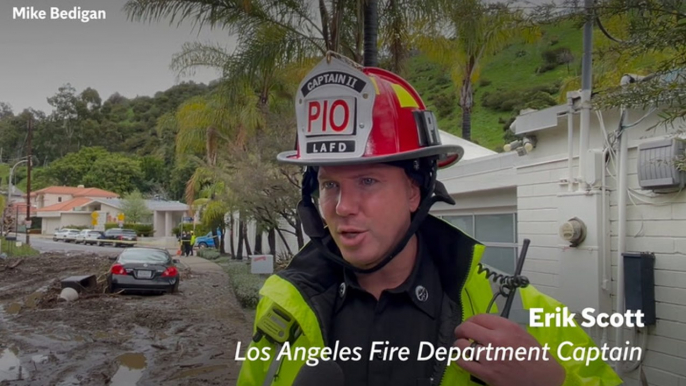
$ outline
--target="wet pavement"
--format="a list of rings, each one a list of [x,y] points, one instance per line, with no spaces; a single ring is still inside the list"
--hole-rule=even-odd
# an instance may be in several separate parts
[[[56,385],[63,386],[82,385],[235,385],[239,364],[233,360],[238,341],[249,342],[250,325],[229,287],[227,275],[219,267],[199,258],[181,258],[187,268],[182,268],[179,293],[171,295],[118,295],[105,293],[102,279],[111,263],[104,255],[78,255],[44,254],[36,258],[28,258],[15,268],[9,269],[0,262],[0,385]],[[57,301],[61,278],[85,274],[96,274],[99,286],[81,294],[80,298],[73,302]]]

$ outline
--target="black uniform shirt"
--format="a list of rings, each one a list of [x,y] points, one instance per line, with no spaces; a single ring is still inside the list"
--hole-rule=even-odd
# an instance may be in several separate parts
[[[353,273],[346,272],[338,293],[329,341],[332,348],[338,343],[339,347],[361,348],[361,361],[337,360],[344,373],[346,386],[421,386],[428,385],[434,364],[433,360],[417,361],[420,342],[429,342],[435,346],[438,334],[440,311],[443,293],[437,269],[430,256],[426,255],[426,250],[419,241],[417,259],[410,275],[406,281],[395,289],[383,291],[378,301],[373,296],[360,287]],[[399,360],[397,351],[391,360],[390,349],[406,347],[410,350],[406,361]],[[373,342],[380,342],[375,346],[383,352],[370,356]],[[426,356],[430,351],[424,348],[422,355]],[[384,359],[383,348],[387,348],[387,355]]]

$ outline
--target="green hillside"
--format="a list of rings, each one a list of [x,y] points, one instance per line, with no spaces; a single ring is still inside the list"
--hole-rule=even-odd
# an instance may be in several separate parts
[[[557,25],[542,27],[543,37],[533,44],[527,44],[522,41],[512,44],[494,57],[484,66],[479,81],[475,86],[475,104],[472,117],[472,141],[495,151],[502,151],[504,126],[509,119],[517,114],[517,105],[535,98],[537,107],[555,104],[558,97],[560,84],[565,78],[578,75],[581,71],[582,43],[582,31],[571,22],[564,22]],[[461,110],[458,105],[457,93],[448,73],[431,62],[424,55],[417,55],[410,59],[408,67],[408,80],[417,90],[429,106],[438,115],[440,128],[456,135],[461,135]],[[542,54],[546,51],[558,50],[562,48],[568,48],[572,55],[570,64],[561,64],[549,71],[537,74],[537,69],[545,64]],[[501,104],[506,111],[501,111],[483,106],[484,96],[502,96],[506,103]],[[504,95],[503,91],[507,91],[509,95]]]

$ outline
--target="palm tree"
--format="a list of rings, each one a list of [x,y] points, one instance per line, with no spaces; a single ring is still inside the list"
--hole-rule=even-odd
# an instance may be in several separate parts
[[[366,65],[378,65],[377,52],[380,45],[382,54],[391,56],[392,71],[399,71],[403,60],[408,54],[407,35],[423,22],[432,22],[440,16],[441,4],[448,0],[319,0],[315,2],[308,0],[274,1],[268,0],[129,0],[123,8],[131,21],[157,21],[168,19],[173,23],[191,22],[198,27],[221,28],[239,37],[239,51],[244,52],[246,47],[259,46],[261,50],[253,50],[250,61],[240,60],[242,64],[255,64],[276,58],[275,51],[290,53],[280,58],[290,60],[320,57],[328,51],[334,51],[361,63],[364,55]],[[186,65],[210,65],[227,70],[228,56],[220,47],[191,44],[185,48],[202,54],[199,61],[187,60]],[[251,71],[255,66],[241,66],[243,70]],[[258,44],[269,40],[272,44]],[[230,70],[237,70],[234,65]]]
[[[471,140],[471,115],[474,103],[474,93],[473,84],[478,81],[481,69],[489,58],[501,50],[511,41],[523,37],[527,40],[537,39],[541,32],[533,26],[526,26],[521,12],[512,11],[502,4],[488,5],[479,0],[456,0],[447,2],[443,11],[445,18],[442,23],[427,23],[422,35],[418,35],[417,46],[432,59],[450,69],[451,78],[459,90],[459,104],[462,109],[462,137],[467,140]]]
[[[224,196],[229,193],[226,188],[224,182],[215,180],[215,182],[205,183],[199,194],[200,197],[192,202],[192,207],[196,213],[201,213],[202,224],[211,230],[215,243],[221,253],[225,253],[225,248],[224,237],[218,238],[217,229],[225,230],[227,225],[225,222],[225,213],[233,211],[228,203],[229,201]],[[234,256],[233,239],[231,239],[231,248],[232,256]]]
[[[251,135],[259,134],[264,127],[264,117],[269,113],[292,109],[292,101],[298,81],[318,58],[328,51],[335,51],[359,61],[363,43],[361,27],[363,2],[371,0],[319,0],[315,8],[310,0],[292,0],[287,2],[264,0],[130,0],[125,7],[130,19],[151,21],[169,18],[173,22],[191,21],[197,25],[223,28],[238,35],[238,47],[235,54],[229,54],[220,46],[195,43],[183,45],[182,52],[173,58],[172,67],[181,74],[200,66],[209,66],[223,70],[222,91],[209,98],[196,98],[180,108],[177,115],[178,130],[176,152],[178,157],[193,154],[204,158],[205,170],[198,169],[187,185],[186,194],[187,202],[194,202],[198,191],[210,181],[206,175],[217,170],[219,149],[228,150],[231,143],[235,151],[240,151]],[[385,0],[389,5],[381,8],[396,10],[389,13],[395,22],[382,24],[392,26],[389,41],[398,41],[403,21],[422,14],[412,10],[423,4],[435,3],[439,0]],[[365,45],[370,49],[377,47],[375,26],[366,35],[375,37]],[[253,216],[273,228],[278,223],[262,216]],[[298,240],[303,239],[296,218],[294,226]],[[249,210],[243,210],[238,229],[244,229],[244,214]],[[290,222],[292,215],[283,212],[284,218]],[[399,44],[389,52],[397,52]],[[398,9],[405,9],[406,13],[398,13]]]

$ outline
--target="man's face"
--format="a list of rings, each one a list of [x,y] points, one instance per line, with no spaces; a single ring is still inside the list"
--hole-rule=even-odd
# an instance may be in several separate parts
[[[353,265],[362,268],[371,267],[385,257],[404,235],[410,224],[410,216],[418,207],[420,200],[420,189],[410,180],[402,168],[379,164],[374,165],[336,166],[320,167],[318,176],[319,182],[319,201],[322,214],[335,242],[341,251],[343,258]]]

